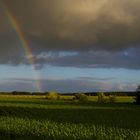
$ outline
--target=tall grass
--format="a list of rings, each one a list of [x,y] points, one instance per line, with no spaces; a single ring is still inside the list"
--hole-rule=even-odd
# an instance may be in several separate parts
[[[88,127],[88,125],[69,123],[60,123],[48,120],[43,121],[43,122],[35,120],[25,119],[17,118],[1,117],[0,120],[1,121],[0,128],[0,138],[6,138],[6,140],[11,139],[37,139],[42,139],[57,140],[61,139],[72,140],[91,140],[95,139],[102,140],[117,140],[126,139],[130,140],[131,139],[136,140],[140,139],[140,131],[136,130],[127,129],[121,128],[113,127],[90,125]]]
[[[0,140],[48,140],[107,140],[140,140],[140,120],[139,122],[140,114],[140,106],[132,104],[116,103],[112,103],[98,104],[94,102],[84,102],[61,101],[62,100],[56,101],[46,100],[42,98],[21,98],[2,97],[0,100]]]

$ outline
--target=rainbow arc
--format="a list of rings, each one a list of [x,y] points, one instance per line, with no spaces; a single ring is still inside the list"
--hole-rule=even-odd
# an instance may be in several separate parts
[[[7,15],[7,18],[9,21],[11,25],[15,31],[17,35],[17,37],[19,40],[21,45],[20,45],[24,51],[24,53],[30,64],[32,68],[34,76],[34,78],[36,81],[36,87],[39,92],[43,91],[42,90],[42,84],[41,79],[42,79],[40,74],[37,72],[36,67],[35,59],[32,51],[23,31],[22,32],[22,28],[21,28],[19,23],[17,19],[9,8],[5,3],[2,3],[4,8],[3,7],[6,17]]]

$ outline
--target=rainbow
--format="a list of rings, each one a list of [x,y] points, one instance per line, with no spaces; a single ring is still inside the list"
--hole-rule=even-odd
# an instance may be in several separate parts
[[[11,25],[15,31],[17,35],[17,37],[18,37],[22,48],[23,48],[25,55],[29,62],[32,67],[33,72],[34,76],[34,78],[36,81],[36,87],[39,93],[40,92],[42,91],[42,84],[41,79],[42,79],[40,74],[37,72],[35,64],[35,59],[29,44],[28,43],[28,42],[22,30],[18,21],[14,15],[8,7],[4,4],[3,3],[4,9],[4,11],[8,19],[11,24]]]

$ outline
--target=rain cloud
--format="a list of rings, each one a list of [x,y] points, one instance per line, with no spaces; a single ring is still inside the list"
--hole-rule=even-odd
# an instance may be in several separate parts
[[[140,1],[138,0],[91,0],[73,0],[69,1],[63,0],[40,0],[42,1],[36,0],[3,0],[0,4],[0,64],[9,64],[11,65],[28,64],[26,57],[21,46],[22,45],[6,14],[5,10],[8,9],[9,9],[16,19],[21,28],[32,51],[37,64],[40,65],[40,69],[44,65],[68,66],[77,67],[89,67],[94,68],[98,67],[103,68],[117,68],[136,69],[140,69],[139,62],[138,63],[139,57],[138,52],[140,52],[140,7],[139,9]],[[60,55],[61,52],[72,54],[70,53],[75,53],[75,55]],[[6,5],[6,9],[2,6]],[[49,54],[55,54],[51,56]]]

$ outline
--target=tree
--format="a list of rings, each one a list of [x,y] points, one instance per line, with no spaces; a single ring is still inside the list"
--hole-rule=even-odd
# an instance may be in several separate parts
[[[86,94],[82,93],[77,93],[79,94],[75,94],[75,99],[81,102],[87,102],[88,100],[88,96]]]
[[[57,92],[53,91],[49,93],[48,93],[46,97],[46,99],[55,100],[61,99],[60,98],[60,96]]]
[[[139,84],[136,90],[136,92],[140,92],[140,86]]]
[[[136,104],[139,104],[140,106],[140,86],[139,84],[136,90],[136,96],[135,100]]]
[[[98,93],[98,103],[104,103],[105,101],[105,94],[103,92],[99,92],[101,93]]]

